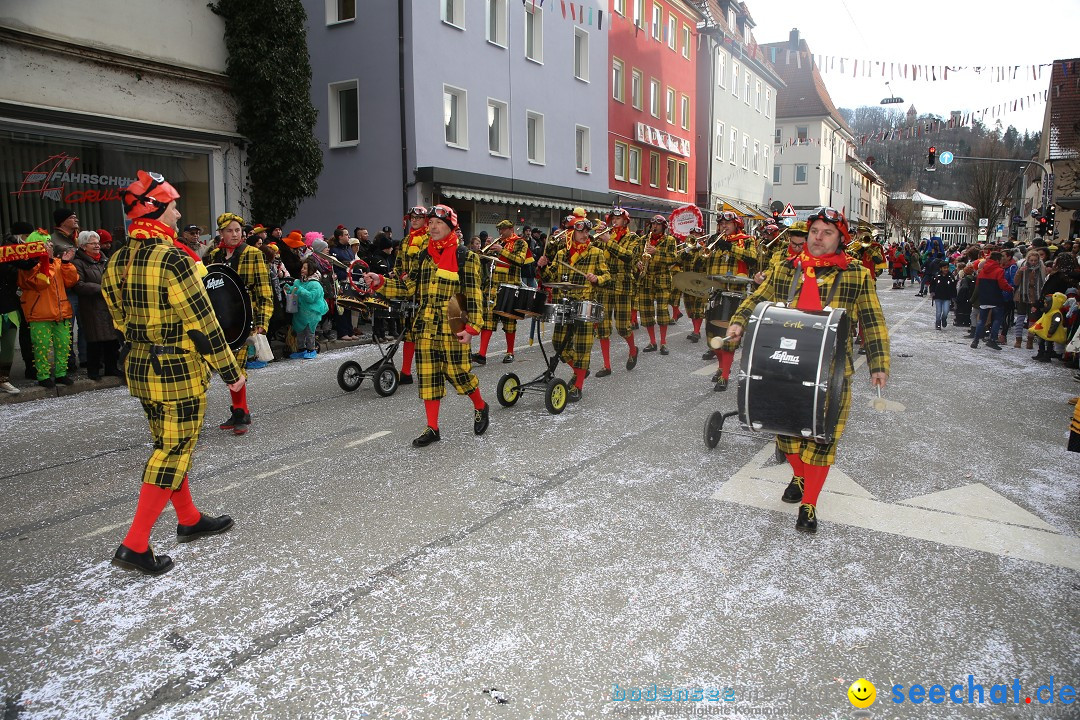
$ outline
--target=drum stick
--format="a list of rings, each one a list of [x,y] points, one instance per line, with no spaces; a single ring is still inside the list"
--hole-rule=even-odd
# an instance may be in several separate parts
[[[589,274],[577,268],[570,264],[560,260],[556,261],[561,265],[580,274],[585,276]]]
[[[877,397],[873,401],[873,405],[874,409],[878,411],[882,411],[886,410],[887,406],[887,401],[881,397],[881,386],[876,386],[877,393]]]

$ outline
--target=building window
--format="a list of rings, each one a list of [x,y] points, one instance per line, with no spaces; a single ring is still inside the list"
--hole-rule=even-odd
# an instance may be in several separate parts
[[[729,30],[733,33],[737,31],[736,15],[735,10],[729,6],[728,11],[728,24]]]
[[[589,78],[589,36],[587,31],[579,27],[575,28],[574,49],[574,72],[577,79],[588,82]]]
[[[772,92],[771,88],[766,88],[765,115],[767,117],[771,117]]]
[[[760,80],[755,80],[755,97],[754,104],[755,108],[759,113],[761,110],[761,92],[762,88]]]
[[[742,165],[743,169],[749,169],[749,137],[747,134],[743,134],[742,151]]]
[[[591,157],[590,128],[578,125],[575,131],[575,148],[576,168],[579,172],[590,173]]]
[[[509,155],[508,126],[508,105],[503,102],[489,99],[487,111],[489,150],[491,154],[505,157]]]
[[[725,83],[726,81],[726,64],[727,56],[723,51],[719,51],[717,58],[717,76],[718,86],[722,88],[726,87]]]
[[[626,166],[627,144],[620,142],[616,142],[614,147],[613,170],[613,176],[615,180],[626,181]]]
[[[634,0],[634,9],[633,24],[639,27],[643,27],[644,22],[645,4],[645,0]]]
[[[525,58],[539,63],[543,63],[543,9],[534,5],[526,6],[525,37]]]
[[[631,77],[631,99],[633,108],[640,110],[642,109],[643,76],[641,70],[633,69]]]
[[[737,98],[739,94],[739,85],[741,76],[739,64],[734,62],[732,64],[732,82],[731,86],[732,94]]]
[[[659,154],[651,151],[650,156],[650,186],[656,189],[659,185],[660,161]]]
[[[650,114],[657,118],[660,118],[659,107],[660,100],[659,96],[660,90],[660,85],[659,81],[655,79],[650,79]]]
[[[760,143],[758,141],[754,141],[753,145],[752,164],[752,170],[755,174],[759,172]]]
[[[527,155],[529,163],[544,164],[545,156],[544,115],[529,111],[527,114]]]
[[[729,162],[733,165],[737,163],[737,151],[738,133],[737,129],[733,127],[730,132],[728,150],[728,156]]]
[[[328,25],[333,24],[352,21],[356,19],[356,0],[326,0],[326,13],[327,17],[326,21]]]
[[[778,164],[773,166],[773,185],[780,185],[782,176],[781,171],[781,165]]]
[[[691,35],[689,26],[682,24],[682,57],[689,59],[690,57],[690,41]]]
[[[456,27],[460,29],[464,29],[464,10],[463,6],[464,0],[441,0],[441,18],[443,22]]]
[[[774,144],[782,144],[782,127],[776,127],[774,133]]]
[[[665,116],[668,123],[675,124],[676,120],[675,115],[675,106],[676,94],[674,89],[669,87],[666,92],[665,111]]]
[[[677,191],[681,193],[687,193],[688,187],[688,163],[680,161],[678,164],[678,182]]]
[[[807,164],[795,164],[795,171],[794,184],[807,184]]]
[[[675,191],[676,189],[677,161],[673,158],[669,158],[667,161],[667,175],[666,186],[668,191]]]
[[[625,6],[626,0],[614,0],[614,11],[619,14],[625,16]]]
[[[690,117],[690,98],[686,95],[680,95],[681,128],[689,130]]]
[[[808,130],[807,126],[797,126],[796,131],[796,136],[799,143],[802,144],[806,143],[808,139]]]
[[[487,10],[487,41],[502,47],[506,47],[507,43],[507,0],[487,0],[486,6]]]
[[[716,125],[716,130],[714,142],[715,148],[715,159],[722,162],[724,158],[723,145],[725,141],[725,126],[723,122],[717,120]]]
[[[628,181],[635,184],[640,184],[641,180],[640,176],[641,170],[641,149],[636,147],[631,146],[628,150]]]
[[[344,147],[357,145],[359,138],[359,126],[358,79],[329,84],[329,95],[330,111],[328,111],[330,147]]]
[[[444,118],[445,142],[452,146],[467,149],[468,145],[467,140],[468,136],[467,127],[467,95],[465,90],[446,85],[444,85]]]
[[[748,69],[744,73],[744,90],[743,97],[745,104],[750,105],[751,101],[751,77]]]
[[[677,32],[678,26],[677,19],[674,15],[669,13],[666,34],[667,36],[666,41],[669,48],[673,51],[677,49]]]
[[[624,62],[617,58],[613,58],[612,63],[612,95],[613,99],[619,102],[624,102]]]
[[[662,41],[663,25],[663,7],[658,3],[653,3],[652,16],[652,38],[657,41]]]
[[[762,172],[763,176],[767,171],[768,166],[769,168],[769,148],[766,143],[762,148]]]

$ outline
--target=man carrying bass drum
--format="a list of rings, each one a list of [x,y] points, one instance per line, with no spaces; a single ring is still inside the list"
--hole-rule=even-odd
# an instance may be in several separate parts
[[[803,252],[780,263],[768,276],[765,282],[744,301],[731,319],[727,337],[734,341],[740,340],[749,317],[759,302],[786,300],[797,281],[795,307],[800,310],[817,311],[823,309],[823,299],[831,298],[828,305],[846,310],[853,322],[858,320],[864,329],[866,353],[871,385],[883,389],[889,377],[890,361],[888,332],[872,276],[867,268],[853,261],[845,252],[850,239],[846,218],[834,208],[820,207],[813,211],[808,220],[809,236]],[[803,438],[778,435],[776,442],[792,467],[793,476],[782,497],[784,502],[801,503],[795,529],[813,533],[817,529],[816,504],[827,475],[835,459],[836,447],[845,425],[850,405],[850,379],[853,374],[851,338],[849,333],[842,341],[846,351],[844,385],[840,399],[839,418],[832,442],[825,443]]]

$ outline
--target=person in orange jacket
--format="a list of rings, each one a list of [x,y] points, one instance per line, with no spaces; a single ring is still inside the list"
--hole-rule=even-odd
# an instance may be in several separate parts
[[[68,299],[67,290],[75,286],[79,280],[77,269],[71,262],[75,254],[75,248],[65,249],[60,258],[53,257],[53,243],[48,233],[40,229],[28,237],[27,242],[41,241],[45,244],[49,256],[30,269],[19,270],[18,285],[22,291],[21,302],[23,311],[29,325],[38,385],[48,388],[55,387],[55,381],[69,386],[75,381],[68,375],[68,358],[71,347],[71,331],[72,307]]]

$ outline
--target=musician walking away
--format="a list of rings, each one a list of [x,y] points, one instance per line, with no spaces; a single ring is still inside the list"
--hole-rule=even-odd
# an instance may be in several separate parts
[[[652,217],[650,234],[644,241],[643,253],[637,264],[639,279],[637,295],[637,307],[641,324],[645,326],[651,341],[642,351],[651,352],[658,350],[654,325],[659,324],[660,328],[659,350],[661,355],[670,354],[666,345],[667,328],[671,321],[668,304],[672,289],[671,269],[676,260],[676,243],[674,237],[667,233],[668,219],[660,213]]]
[[[821,310],[825,302],[836,308],[844,308],[853,320],[857,319],[864,329],[866,353],[871,385],[883,389],[888,381],[890,364],[888,331],[870,271],[844,253],[850,238],[847,222],[843,215],[833,208],[819,207],[809,216],[809,236],[805,251],[795,258],[783,262],[754,293],[742,303],[731,320],[728,336],[738,343],[749,317],[757,303],[764,301],[785,301],[793,288],[798,299],[795,308],[808,311]],[[836,448],[845,425],[851,401],[851,378],[854,373],[851,334],[845,338],[845,382],[840,398],[840,414],[832,443],[821,443],[799,437],[777,436],[776,442],[792,467],[793,476],[782,497],[784,502],[801,503],[795,529],[815,533],[818,524],[816,506],[827,475],[835,460]]]
[[[561,296],[575,301],[595,300],[597,289],[610,283],[611,277],[604,252],[591,243],[592,222],[586,219],[575,220],[572,234],[564,246],[556,252],[551,263],[545,255],[538,262],[545,283],[565,282],[578,284],[583,278],[587,284],[584,288],[567,290]],[[575,376],[567,398],[570,403],[581,400],[584,381],[589,368],[594,334],[592,325],[578,321],[556,325],[553,333],[552,344],[564,362],[571,367]]]
[[[534,262],[528,242],[515,233],[513,223],[505,218],[496,225],[500,237],[488,249],[488,253],[495,256],[488,296],[489,305],[493,305],[498,293],[499,285],[506,283],[516,285],[521,284],[521,270],[528,263]],[[487,317],[487,323],[481,332],[479,352],[472,356],[472,361],[479,365],[486,365],[486,355],[491,336],[501,322],[504,328],[507,350],[502,362],[511,363],[514,359],[516,321],[490,313]]]
[[[273,311],[273,295],[267,266],[260,250],[245,243],[243,237],[243,217],[227,212],[218,216],[217,221],[218,230],[221,236],[221,243],[207,257],[207,264],[227,264],[240,276],[250,299],[253,314],[254,334],[265,334]],[[230,416],[218,426],[223,430],[230,430],[237,435],[246,434],[252,421],[248,403],[246,384],[242,384],[235,390],[231,390]],[[248,357],[246,344],[237,359],[242,368],[246,368]]]
[[[129,242],[111,258],[102,278],[102,288],[112,319],[130,347],[125,368],[129,393],[141,401],[153,439],[153,450],[144,468],[139,500],[130,529],[113,556],[113,565],[159,576],[174,566],[170,556],[156,555],[149,546],[150,531],[167,504],[172,503],[178,517],[177,538],[182,543],[230,530],[234,521],[227,515],[212,517],[198,511],[189,491],[188,472],[202,423],[211,371],[218,372],[231,390],[240,390],[246,384],[241,368],[230,351],[194,264],[173,245],[180,214],[175,205],[180,194],[159,175],[139,170],[136,181],[121,193],[129,224]]]
[[[489,407],[480,394],[478,378],[471,371],[468,349],[472,337],[480,333],[476,326],[483,324],[484,300],[481,290],[480,258],[463,246],[459,247],[455,229],[459,226],[456,212],[447,205],[436,205],[429,210],[427,229],[429,239],[426,250],[420,253],[414,267],[401,277],[386,277],[373,273],[365,273],[364,278],[369,287],[391,299],[415,299],[419,305],[413,328],[416,338],[415,359],[420,398],[424,401],[427,425],[423,433],[411,443],[416,447],[424,447],[440,440],[438,416],[446,382],[450,382],[459,394],[468,396],[474,405],[474,434],[482,436],[489,426]],[[448,302],[458,293],[464,296],[464,306],[468,319],[464,328],[456,333],[451,330]]]
[[[614,208],[607,216],[606,222],[612,228],[604,238],[595,238],[592,242],[593,247],[603,250],[611,281],[594,287],[594,298],[602,304],[603,319],[593,327],[599,342],[605,367],[594,374],[597,378],[609,376],[611,372],[610,349],[610,336],[613,328],[627,343],[629,352],[625,367],[628,371],[633,370],[638,360],[638,351],[631,326],[631,317],[634,301],[635,266],[644,240],[629,230],[630,215],[624,208]]]
[[[705,234],[703,228],[695,227],[688,235],[687,240],[682,245],[679,253],[680,265],[692,271],[699,263],[698,259],[705,246]],[[688,334],[687,339],[693,343],[699,342],[701,337],[701,328],[705,313],[707,302],[706,298],[697,297],[689,294],[685,294],[686,313],[691,319],[693,327],[692,332]]]
[[[743,232],[744,222],[736,212],[724,211],[718,214],[718,233],[714,241],[715,245],[710,249],[706,248],[700,255],[700,270],[709,276],[732,275],[749,278],[758,258],[757,245],[755,239]],[[727,388],[736,345],[726,340],[719,349],[711,350],[718,362],[718,369],[714,377],[714,391],[725,391]],[[709,353],[705,353],[703,359],[709,359]]]
[[[400,273],[407,274],[413,272],[419,264],[421,253],[426,250],[429,239],[427,232],[427,209],[422,206],[413,206],[405,217],[408,224],[408,232],[401,244],[401,250],[398,254]],[[402,363],[399,375],[399,384],[406,385],[413,383],[412,368],[415,350],[416,335],[411,324],[405,328],[402,346]]]

